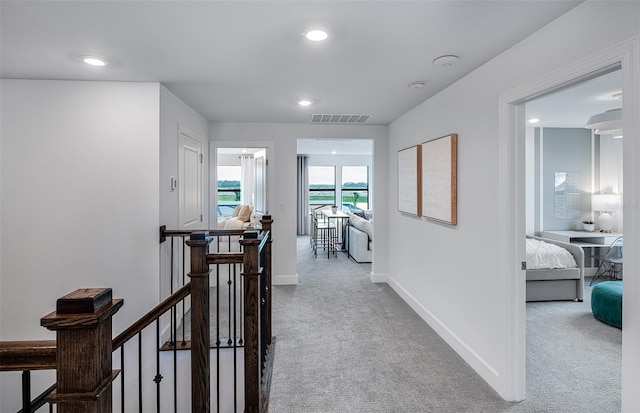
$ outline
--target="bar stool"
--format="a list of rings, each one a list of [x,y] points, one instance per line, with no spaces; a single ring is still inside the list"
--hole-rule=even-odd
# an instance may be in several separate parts
[[[331,253],[336,254],[336,249],[337,229],[334,224],[328,222],[324,217],[321,210],[316,210],[312,216],[313,221],[312,236],[312,245],[314,253],[314,257],[317,257],[318,248],[322,248],[325,252],[326,250],[328,259]]]

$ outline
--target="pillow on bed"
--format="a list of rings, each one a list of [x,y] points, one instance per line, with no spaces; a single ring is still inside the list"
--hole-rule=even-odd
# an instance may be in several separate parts
[[[250,219],[252,213],[252,209],[250,205],[244,205],[240,210],[237,217],[240,221],[244,222],[248,222]]]
[[[527,269],[551,269],[574,268],[578,266],[573,255],[565,249],[557,245],[534,239],[526,239],[527,265]]]

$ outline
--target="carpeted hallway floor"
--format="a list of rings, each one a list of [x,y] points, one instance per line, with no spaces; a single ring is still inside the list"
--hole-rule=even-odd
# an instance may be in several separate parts
[[[519,403],[505,402],[452,350],[435,333],[387,284],[372,284],[369,280],[370,265],[357,264],[341,254],[338,258],[313,257],[306,236],[298,239],[298,266],[299,284],[295,286],[276,286],[273,290],[273,333],[278,338],[270,401],[271,413],[352,412],[576,412],[616,412],[620,410],[621,331],[598,322],[591,315],[587,289],[585,302],[531,303],[527,305],[527,399]]]

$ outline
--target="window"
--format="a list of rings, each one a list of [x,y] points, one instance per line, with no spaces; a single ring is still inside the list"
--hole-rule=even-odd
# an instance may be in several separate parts
[[[342,184],[341,188],[342,192],[342,208],[351,212],[359,212],[365,209],[369,209],[369,197],[368,166],[344,166],[342,169]]]
[[[309,178],[309,205],[334,205],[336,201],[335,168],[332,166],[309,166],[308,170]]]
[[[235,206],[240,205],[241,195],[241,166],[217,166],[217,200],[218,216],[231,216]]]

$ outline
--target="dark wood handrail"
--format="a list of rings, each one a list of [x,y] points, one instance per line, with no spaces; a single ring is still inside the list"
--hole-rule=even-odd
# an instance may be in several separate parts
[[[45,370],[56,369],[56,340],[42,340],[40,341],[4,341],[0,342],[0,371],[15,371],[38,370]]]
[[[187,236],[194,232],[207,232],[211,236],[231,236],[236,235],[241,236],[247,230],[243,229],[217,229],[185,230],[166,230],[166,229],[161,232],[167,236]]]
[[[191,284],[188,283],[168,297],[124,331],[117,336],[113,341],[113,351],[121,347],[125,343],[166,312],[172,307],[191,294]]]
[[[207,264],[232,264],[243,263],[244,255],[243,253],[211,253],[207,255]]]
[[[55,370],[57,365],[56,360],[56,340],[41,340],[39,341],[4,341],[0,342],[0,371],[50,370]],[[124,343],[133,337],[163,314],[190,294],[190,284],[188,283],[159,304],[115,338],[113,340],[113,350],[118,349]]]

